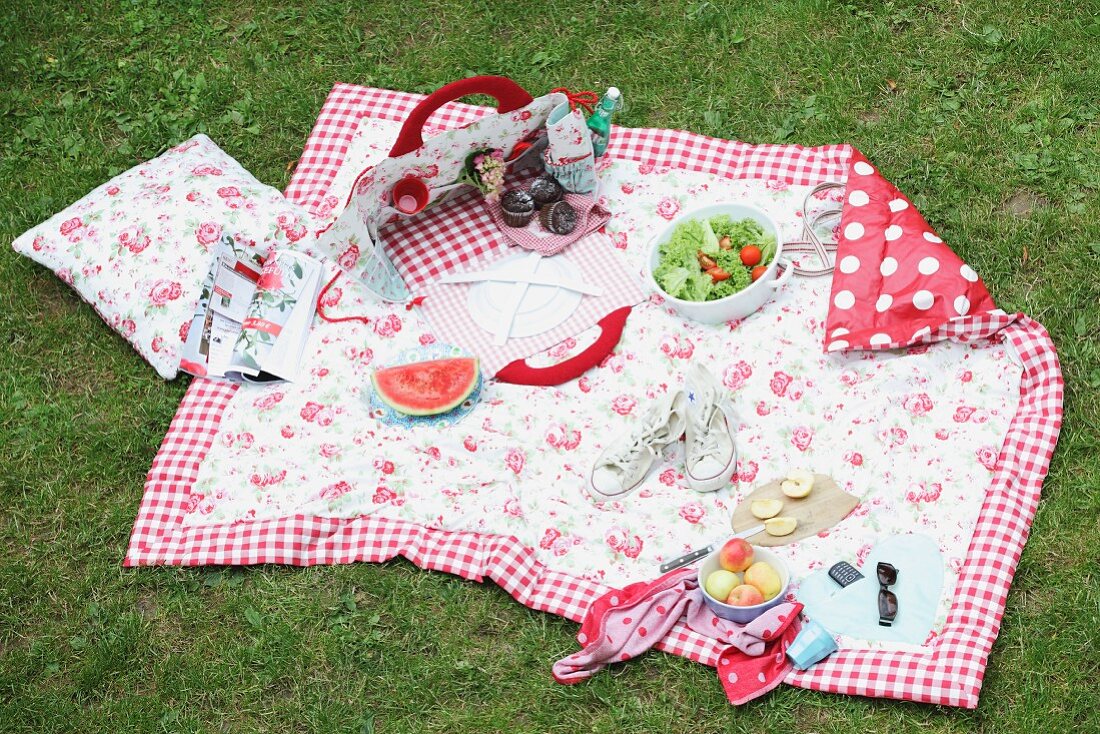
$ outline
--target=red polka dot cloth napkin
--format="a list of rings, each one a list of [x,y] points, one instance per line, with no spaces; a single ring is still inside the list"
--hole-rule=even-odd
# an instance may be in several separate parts
[[[935,339],[935,332],[953,320],[997,309],[979,276],[943,243],[908,199],[876,170],[861,153],[853,148],[841,223],[826,331],[825,350],[896,348]]]
[[[628,660],[645,652],[661,641],[681,619],[691,629],[727,647],[720,653],[717,668],[719,679],[731,703],[738,705],[763,695],[781,683],[792,668],[784,653],[802,626],[798,618],[803,605],[797,603],[781,603],[747,624],[739,624],[718,618],[708,607],[698,587],[695,568],[671,571],[653,581],[640,582],[606,593],[589,606],[577,638],[584,649],[555,663],[551,671],[556,681],[563,684],[575,684],[587,679],[611,663]]]

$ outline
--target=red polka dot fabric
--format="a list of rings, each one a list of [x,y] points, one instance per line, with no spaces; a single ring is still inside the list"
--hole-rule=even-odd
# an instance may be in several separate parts
[[[978,274],[943,243],[908,199],[859,152],[853,148],[842,215],[825,340],[825,351],[896,348],[940,338],[940,328],[953,320],[997,309]]]

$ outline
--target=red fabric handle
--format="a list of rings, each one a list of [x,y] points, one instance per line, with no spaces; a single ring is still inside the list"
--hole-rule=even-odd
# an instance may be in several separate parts
[[[598,364],[612,351],[619,341],[631,308],[627,306],[611,312],[597,323],[602,332],[595,342],[579,354],[559,364],[543,368],[534,368],[521,359],[510,363],[496,373],[495,378],[500,381],[513,384],[537,386],[555,386],[581,376],[585,372]]]
[[[493,97],[498,101],[497,113],[510,112],[530,104],[533,100],[532,96],[523,88],[510,78],[501,76],[478,76],[455,81],[440,88],[427,97],[414,108],[403,126],[389,156],[397,157],[415,150],[423,145],[422,128],[432,113],[445,104],[470,94],[485,94]]]

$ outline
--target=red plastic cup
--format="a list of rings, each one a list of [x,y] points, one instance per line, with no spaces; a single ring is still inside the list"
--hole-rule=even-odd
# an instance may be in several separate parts
[[[409,215],[418,213],[427,206],[430,196],[430,190],[423,180],[414,176],[407,176],[396,183],[391,190],[391,194],[394,207],[399,211]]]

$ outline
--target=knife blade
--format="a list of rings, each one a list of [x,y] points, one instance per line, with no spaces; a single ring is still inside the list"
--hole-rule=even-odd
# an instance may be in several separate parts
[[[670,571],[690,564],[700,559],[705,557],[715,550],[718,544],[716,543],[691,552],[683,556],[675,558],[661,565],[660,570],[662,574],[666,573]],[[729,538],[722,541],[723,544],[729,540],[736,538],[747,539],[759,533],[764,531],[765,527],[763,523],[745,530],[734,534]]]

